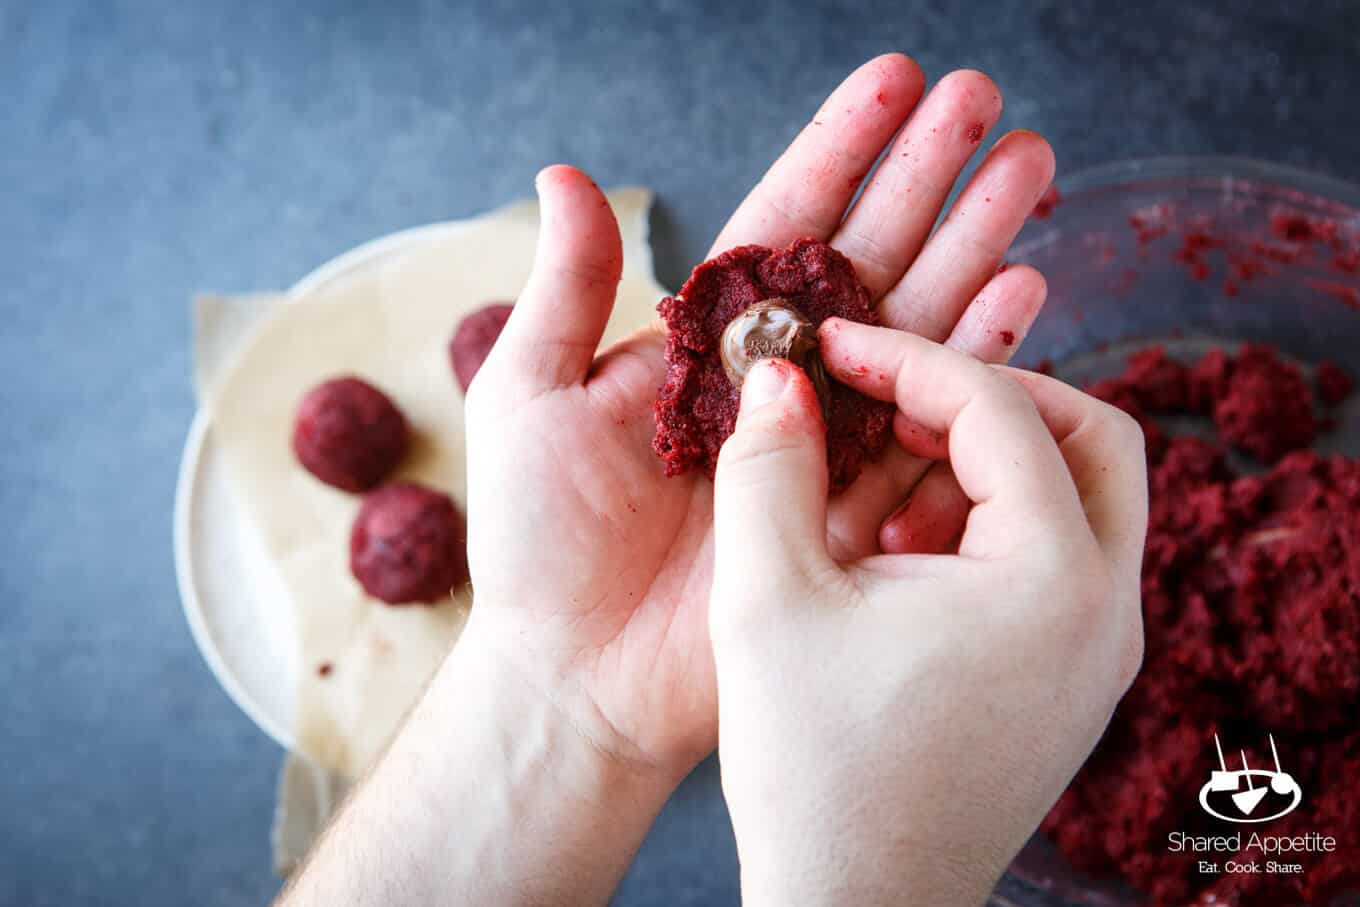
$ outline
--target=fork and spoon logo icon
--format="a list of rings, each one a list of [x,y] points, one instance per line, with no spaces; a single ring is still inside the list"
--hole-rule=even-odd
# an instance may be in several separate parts
[[[1238,750],[1243,764],[1241,770],[1228,770],[1219,738],[1216,732],[1214,738],[1220,769],[1211,771],[1210,778],[1199,791],[1199,803],[1206,813],[1225,821],[1243,824],[1264,822],[1283,817],[1298,807],[1302,799],[1302,791],[1297,781],[1281,767],[1273,736],[1269,735],[1271,753],[1274,760],[1274,770],[1249,768],[1244,750]],[[1265,815],[1254,815],[1268,797],[1280,803],[1287,797],[1290,802]]]

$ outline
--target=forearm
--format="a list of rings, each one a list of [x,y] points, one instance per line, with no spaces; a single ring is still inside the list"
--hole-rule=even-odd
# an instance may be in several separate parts
[[[951,743],[948,730],[919,730],[907,724],[871,735],[844,730],[864,726],[864,711],[851,694],[829,697],[792,683],[787,674],[767,678],[758,697],[748,693],[757,684],[750,676],[731,671],[727,698],[720,706],[724,735],[721,751],[723,780],[740,862],[744,907],[863,905],[921,904],[936,907],[977,907],[983,903],[1018,846],[1007,816],[992,813],[972,791],[982,785],[954,785],[955,760],[931,757],[930,741]],[[781,716],[768,705],[781,699],[809,706],[810,714]],[[800,740],[804,746],[759,749],[762,740]],[[893,754],[893,772],[876,766],[882,754]]]
[[[891,809],[892,797],[869,795],[851,778],[846,786],[834,785],[809,803],[787,803],[801,794],[796,788],[786,788],[783,805],[762,810],[759,822],[748,822],[739,810],[732,814],[741,867],[742,904],[746,907],[770,907],[794,903],[811,907],[852,904],[870,907],[917,903],[937,907],[976,907],[983,904],[1005,866],[1007,855],[999,854],[984,829],[961,845],[951,833],[956,823],[948,813],[936,817]]]
[[[606,756],[591,742],[590,730],[530,678],[510,667],[479,635],[485,631],[475,618],[386,754],[329,829],[281,902],[288,905],[477,903],[490,905],[606,902],[670,791],[669,784]]]
[[[771,907],[795,903],[812,907],[852,904],[870,907],[906,904],[927,904],[942,907],[979,907],[984,904],[1000,873],[923,853],[903,854],[900,850],[876,846],[861,839],[857,842],[849,840],[808,854],[805,848],[791,848],[791,852],[770,860],[748,860],[744,854],[741,859],[741,886],[743,907]]]

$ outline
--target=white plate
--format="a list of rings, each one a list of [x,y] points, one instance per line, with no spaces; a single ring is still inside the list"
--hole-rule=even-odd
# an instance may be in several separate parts
[[[175,565],[182,606],[198,649],[229,696],[258,726],[285,748],[293,748],[300,647],[283,581],[229,487],[221,454],[213,444],[209,417],[203,409],[198,410],[185,443],[177,483],[174,520]],[[289,301],[296,301],[339,279],[417,243],[433,239],[457,225],[433,224],[394,233],[361,245],[324,264],[297,282],[288,292]]]

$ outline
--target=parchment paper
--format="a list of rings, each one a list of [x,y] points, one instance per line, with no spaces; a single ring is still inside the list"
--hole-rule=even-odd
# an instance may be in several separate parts
[[[295,732],[298,750],[321,766],[353,780],[377,757],[462,628],[473,597],[467,588],[439,607],[390,607],[367,597],[348,571],[348,535],[360,498],[322,485],[294,461],[290,445],[293,416],[301,396],[316,383],[339,374],[355,374],[383,389],[405,413],[418,440],[398,475],[439,488],[466,504],[462,396],[449,369],[445,346],[459,318],[489,301],[515,299],[526,280],[533,260],[538,214],[536,202],[523,202],[447,228],[413,246],[385,255],[303,297],[201,298],[197,307],[196,384],[211,421],[210,440],[223,451],[231,483],[285,580],[294,617],[302,653]],[[646,230],[651,193],[627,188],[609,194],[624,237],[624,276],[604,343],[625,335],[655,318],[655,305],[667,292],[655,282]]]

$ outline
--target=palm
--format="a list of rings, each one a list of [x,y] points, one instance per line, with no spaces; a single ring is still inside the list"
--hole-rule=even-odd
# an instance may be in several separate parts
[[[501,523],[502,540],[488,540],[486,580],[475,576],[479,595],[513,604],[538,630],[559,628],[592,698],[608,720],[647,760],[696,761],[716,745],[716,695],[704,607],[711,578],[711,485],[693,475],[665,478],[661,462],[650,449],[652,402],[663,366],[660,336],[650,330],[624,342],[603,358],[586,384],[563,388],[537,397],[492,426],[477,426],[487,438],[543,438],[543,444],[509,444],[477,457],[488,473],[478,475],[478,488],[504,501],[519,487],[550,489],[536,507]],[[513,539],[530,537],[549,540],[543,550],[526,553]],[[573,604],[568,615],[560,607],[563,598]],[[559,427],[545,435],[541,426]]]
[[[712,483],[692,474],[667,479],[652,448],[652,403],[663,372],[661,335],[648,329],[592,360],[583,354],[599,342],[617,278],[617,227],[600,219],[602,198],[583,175],[557,174],[577,197],[569,209],[546,211],[538,265],[517,309],[530,309],[525,318],[513,318],[486,369],[510,376],[510,359],[537,378],[497,401],[501,410],[474,420],[469,406],[472,539],[468,542],[479,599],[489,598],[529,622],[537,650],[565,656],[589,699],[638,757],[671,767],[691,765],[716,745],[716,689],[707,630],[707,601],[712,571]],[[956,73],[942,81],[893,139],[919,97],[924,79],[911,60],[893,54],[867,63],[847,80],[747,198],[714,243],[715,251],[750,242],[777,247],[807,234],[827,241],[851,258],[887,324],[954,344],[986,360],[1003,361],[1012,350],[998,336],[1022,337],[1043,301],[1043,280],[1030,269],[1015,268],[994,277],[1000,258],[1052,176],[1052,153],[1039,137],[1021,133],[998,142],[933,236],[930,232],[954,180],[1001,108],[994,86],[980,73]],[[927,469],[895,448],[831,505],[829,527],[832,552],[848,559],[877,551],[880,531]],[[890,141],[893,145],[847,215],[846,208],[870,165]],[[523,489],[538,490],[529,506],[504,514],[503,501],[524,499]],[[562,305],[575,305],[579,318],[563,319]],[[498,512],[495,521],[480,520],[481,509]]]

